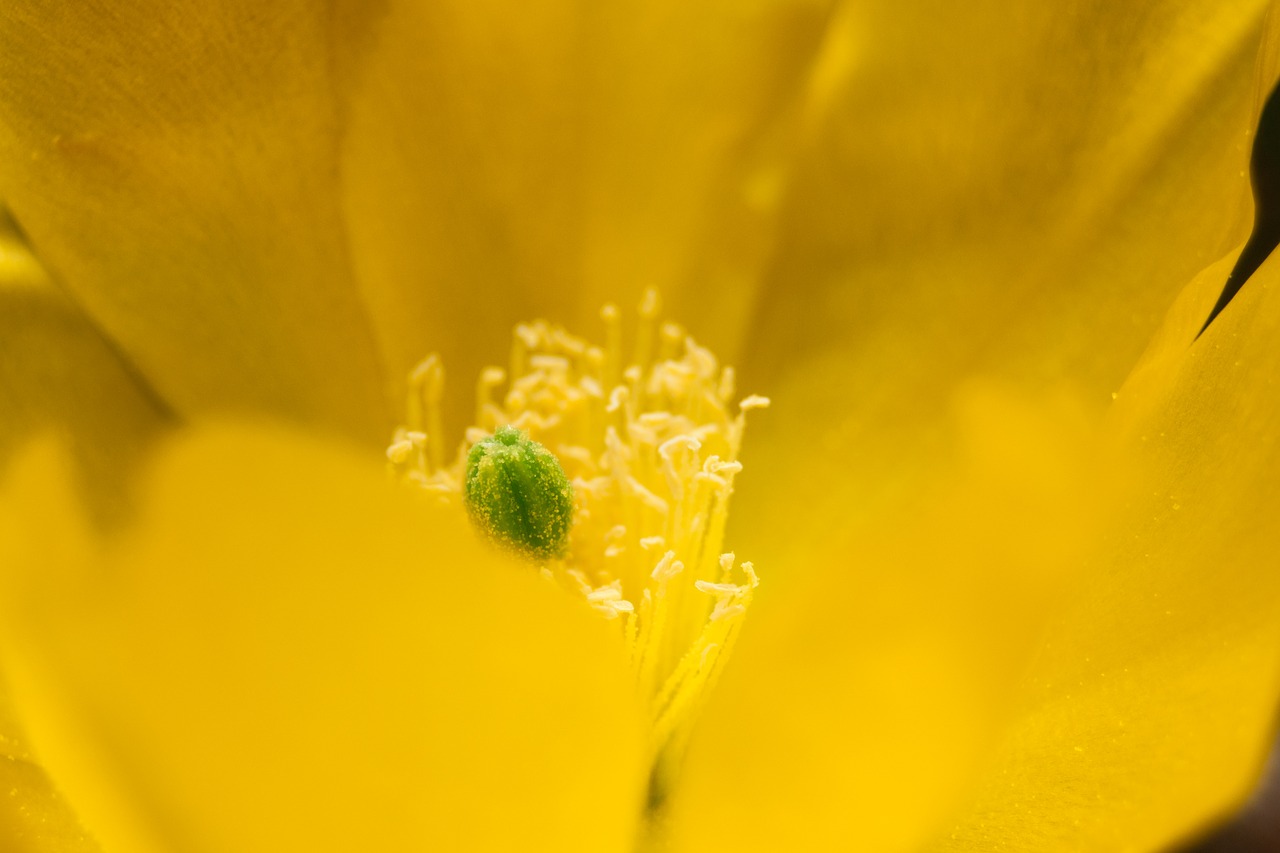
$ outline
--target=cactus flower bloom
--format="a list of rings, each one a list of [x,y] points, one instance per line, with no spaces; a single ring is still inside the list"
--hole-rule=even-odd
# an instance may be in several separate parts
[[[571,3],[94,0],[77,6],[9,0],[0,18],[0,504],[0,847],[20,851],[547,850],[1162,851],[1238,809],[1260,776],[1280,695],[1280,394],[1280,265],[1266,259],[1205,329],[1254,219],[1247,171],[1257,118],[1280,73],[1274,18],[1268,0],[916,5],[887,0]],[[614,455],[559,456],[611,523],[573,528],[600,547],[593,569],[653,555],[653,570],[571,590],[479,536],[456,506],[405,484],[417,457],[484,424],[494,362],[505,368],[512,327],[539,318],[612,347],[609,305],[636,306],[653,286],[691,337],[772,403],[736,456],[708,450],[731,434],[732,416],[659,386],[689,408],[624,409],[628,377],[600,359],[599,417],[616,417]],[[659,521],[697,487],[682,540],[710,574],[697,576],[651,647],[640,638],[676,568]],[[406,378],[433,351],[450,372],[431,417],[402,408]],[[679,415],[721,431],[634,449]],[[702,357],[674,333],[636,359],[645,364]]]

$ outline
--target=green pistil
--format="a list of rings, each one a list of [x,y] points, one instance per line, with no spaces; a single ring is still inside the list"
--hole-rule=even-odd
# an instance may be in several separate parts
[[[465,482],[465,499],[470,515],[484,531],[499,543],[541,561],[564,555],[573,515],[573,489],[557,458],[543,446],[513,426],[503,426],[492,436],[475,443],[468,455]]]

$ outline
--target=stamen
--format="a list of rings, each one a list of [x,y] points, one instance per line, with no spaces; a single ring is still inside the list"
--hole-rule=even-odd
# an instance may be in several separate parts
[[[477,381],[475,423],[479,425],[489,422],[498,413],[492,399],[492,393],[506,381],[506,373],[499,367],[487,367],[482,370]]]
[[[580,599],[603,619],[618,623],[642,699],[649,705],[652,723],[652,799],[655,808],[677,772],[692,723],[729,656],[759,581],[752,566],[722,548],[730,498],[743,467],[738,458],[747,412],[768,407],[769,399],[751,394],[734,406],[736,375],[674,323],[660,321],[658,293],[649,289],[640,306],[631,362],[623,363],[622,313],[612,304],[601,309],[604,343],[600,347],[540,319],[514,329],[508,370],[489,366],[476,379],[475,419],[452,463],[446,464],[440,423],[443,371],[437,356],[428,357],[410,374],[406,425],[397,430],[387,451],[388,467],[397,478],[492,521],[517,517],[516,508],[502,503],[515,487],[491,455],[524,440],[558,461],[555,494],[526,496],[534,503],[568,501],[547,516],[564,520],[560,533],[526,529],[528,519],[518,520],[508,539],[539,566],[540,573]],[[479,511],[470,498],[473,478],[482,464],[489,481]]]
[[[601,310],[600,315],[605,325],[605,336],[606,342],[602,377],[605,388],[616,388],[622,367],[622,346],[621,313],[615,304],[606,304]]]
[[[655,327],[660,309],[660,296],[656,289],[650,288],[643,295],[639,310],[640,323],[637,332],[636,348],[633,360],[633,366],[639,371],[648,368],[652,355]]]
[[[419,432],[425,431],[428,441],[428,450],[431,469],[436,470],[442,467],[443,461],[441,402],[443,394],[443,367],[437,354],[431,354],[410,373],[409,383],[408,430]]]

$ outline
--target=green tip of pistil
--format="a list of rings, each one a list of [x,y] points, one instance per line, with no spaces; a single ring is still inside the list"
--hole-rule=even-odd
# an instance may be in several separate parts
[[[559,461],[550,451],[513,426],[503,426],[493,435],[476,443],[468,453],[465,483],[465,499],[469,513],[482,530],[500,544],[514,549],[537,560],[546,560],[564,555],[573,515],[573,489]]]

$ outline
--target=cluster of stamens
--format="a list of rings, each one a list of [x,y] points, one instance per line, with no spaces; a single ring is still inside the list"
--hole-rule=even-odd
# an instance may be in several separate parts
[[[623,364],[621,313],[613,304],[602,309],[606,345],[598,347],[541,320],[516,327],[509,367],[483,369],[477,385],[475,423],[448,462],[441,434],[442,364],[432,355],[411,373],[406,425],[398,429],[386,455],[395,476],[461,506],[468,450],[504,426],[513,425],[556,455],[574,489],[574,518],[564,556],[537,561],[542,575],[575,593],[601,617],[619,623],[643,700],[650,706],[655,785],[673,770],[698,707],[725,663],[758,583],[752,564],[723,551],[723,540],[747,411],[769,405],[764,397],[749,396],[733,407],[734,373],[673,323],[658,323],[658,295],[650,290],[641,304],[633,357]]]

